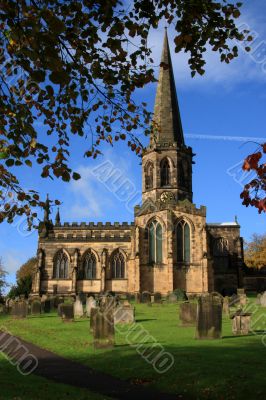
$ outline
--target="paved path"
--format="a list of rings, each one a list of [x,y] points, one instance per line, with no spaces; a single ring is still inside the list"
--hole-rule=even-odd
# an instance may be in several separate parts
[[[60,383],[71,385],[76,387],[85,388],[97,393],[109,396],[115,399],[128,400],[139,400],[143,399],[148,400],[173,400],[184,399],[183,395],[177,395],[161,393],[153,389],[131,384],[127,382],[98,371],[71,360],[62,357],[56,354],[16,337],[12,336],[13,339],[7,349],[2,350],[6,353],[8,352],[12,359],[19,359],[20,355],[15,353],[12,356],[12,351],[15,351],[18,344],[17,340],[28,349],[28,351],[38,359],[38,367],[33,373],[40,376],[54,381]],[[0,331],[0,348],[4,340],[11,339],[11,335],[6,334],[2,340]]]

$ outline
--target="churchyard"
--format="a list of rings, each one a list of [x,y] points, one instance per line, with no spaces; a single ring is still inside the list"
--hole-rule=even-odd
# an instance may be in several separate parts
[[[198,313],[202,314],[201,322],[197,324],[196,299],[189,303],[177,302],[170,298],[168,302],[152,302],[154,298],[145,299],[146,303],[125,302],[125,307],[131,310],[128,317],[130,321],[119,320],[119,312],[112,322],[111,331],[96,309],[83,305],[84,316],[80,316],[80,308],[77,302],[69,313],[70,302],[60,306],[56,312],[52,307],[49,312],[38,313],[38,306],[34,304],[35,313],[23,318],[0,314],[1,327],[7,329],[11,334],[66,358],[142,387],[155,389],[159,392],[179,394],[178,398],[207,399],[264,399],[266,391],[265,373],[266,339],[265,301],[252,296],[244,301],[244,296],[240,296],[243,319],[236,312],[239,305],[228,310],[225,301],[223,308],[216,296],[214,307],[210,310],[210,304],[202,301]],[[37,376],[33,374],[22,377],[2,355],[0,361],[1,377],[6,375],[5,384],[0,395],[0,399],[13,399],[19,393],[19,400],[42,399],[53,394],[53,399],[62,398],[59,393],[66,393],[71,399],[109,399],[106,395],[90,393],[86,390],[63,385]],[[145,348],[150,349],[152,340],[173,358],[173,364],[163,370],[162,366],[153,363],[152,357],[145,354]],[[146,332],[149,336],[144,346],[139,331]],[[41,394],[34,395],[37,385],[45,387]],[[107,329],[108,341],[102,341],[101,332]],[[16,390],[12,388],[12,379],[16,381]],[[41,308],[46,307],[46,312],[49,307],[43,304]],[[90,318],[86,315],[90,309]],[[210,312],[214,312],[213,319]],[[5,397],[2,393],[9,393]]]

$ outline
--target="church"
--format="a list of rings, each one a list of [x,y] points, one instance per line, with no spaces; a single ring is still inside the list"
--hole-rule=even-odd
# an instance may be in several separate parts
[[[192,178],[193,150],[185,144],[175,84],[167,33],[165,34],[154,111],[154,122],[158,128],[156,134],[151,136],[149,145],[142,157],[142,204],[135,207],[133,223],[88,222],[72,223],[67,222],[61,223],[58,210],[54,223],[50,218],[49,200],[47,200],[44,220],[40,223],[37,256],[38,260],[32,288],[32,295],[55,294],[64,296],[75,295],[81,292],[88,294],[108,292],[137,294],[146,291],[166,295],[177,289],[182,289],[190,296],[214,291],[230,295],[242,286],[243,243],[238,222],[206,223],[206,207],[193,204]]]

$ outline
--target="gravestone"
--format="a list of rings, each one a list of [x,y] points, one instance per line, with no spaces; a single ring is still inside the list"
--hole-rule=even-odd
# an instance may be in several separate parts
[[[202,295],[198,300],[197,314],[196,333],[196,339],[217,339],[221,338],[222,324],[222,304],[221,300],[219,296],[211,295]]]
[[[118,306],[114,311],[114,323],[117,324],[123,324],[134,323],[135,321],[135,307],[131,306],[128,301],[124,301],[123,305]]]
[[[99,309],[99,307],[94,307],[96,308],[91,308],[90,313],[90,331],[92,334],[95,326],[95,317]]]
[[[160,292],[156,292],[154,295],[154,302],[158,304],[160,304],[162,301],[162,296]]]
[[[19,319],[26,318],[27,316],[28,310],[28,306],[26,302],[22,300],[19,300],[13,304],[12,310],[12,314],[13,318]]]
[[[245,306],[247,303],[247,298],[246,294],[239,294],[239,302],[240,306]]]
[[[83,317],[84,313],[82,301],[81,302],[80,298],[77,298],[74,304],[74,317],[77,318]]]
[[[168,298],[168,303],[173,304],[171,303],[176,303],[177,301],[177,297],[175,293],[171,293],[169,294],[167,300]]]
[[[136,293],[135,296],[135,301],[137,304],[141,303],[141,294],[140,293]]]
[[[256,303],[257,305],[261,305],[261,294],[257,294]]]
[[[0,314],[4,315],[5,313],[6,315],[7,310],[6,306],[4,304],[0,304]]]
[[[60,311],[63,322],[73,322],[74,318],[74,308],[73,304],[61,304],[60,307]]]
[[[223,313],[228,316],[229,316],[230,312],[229,301],[229,297],[227,296],[225,296],[223,300]]]
[[[96,308],[96,300],[94,299],[95,298],[91,296],[87,298],[86,303],[86,311],[87,317],[90,317],[91,315],[91,310],[92,308]]]
[[[266,292],[265,292],[261,295],[260,299],[260,303],[262,307],[266,307]]]
[[[245,289],[243,288],[238,288],[237,290],[237,294],[240,295],[244,295],[245,293]]]
[[[34,315],[40,315],[41,313],[41,302],[37,301],[38,300],[34,300],[31,305],[31,314]]]
[[[251,317],[252,313],[246,313],[240,310],[239,310],[231,316],[232,322],[232,331],[234,335],[248,335],[250,331],[250,329]]]
[[[106,304],[101,306],[102,307],[95,309],[95,314],[93,310],[93,328],[92,327],[94,342],[94,349],[108,348],[112,348],[114,345],[114,337],[115,333],[114,328],[114,309],[110,303],[106,301]]]
[[[61,316],[62,318],[61,307],[64,303],[60,303],[57,308],[57,314],[60,318]]]
[[[47,298],[48,299],[43,300],[45,301],[42,300],[42,311],[45,313],[50,313],[51,309],[51,300]]]
[[[197,316],[197,303],[185,302],[181,304],[180,303],[179,317],[181,322],[181,326],[196,326]]]
[[[150,292],[145,291],[141,293],[141,303],[151,303],[151,296]]]

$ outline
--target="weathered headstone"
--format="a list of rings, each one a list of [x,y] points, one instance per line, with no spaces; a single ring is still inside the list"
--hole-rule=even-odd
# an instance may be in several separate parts
[[[180,304],[179,316],[181,323],[182,326],[196,326],[197,316],[197,303],[185,302]]]
[[[240,310],[239,310],[231,316],[232,322],[232,331],[234,335],[248,335],[250,331],[251,315],[253,314],[243,312]]]
[[[223,300],[223,313],[228,316],[229,316],[230,312],[229,303],[229,297],[227,296],[225,296]]]
[[[238,288],[237,290],[237,294],[240,295],[244,295],[245,293],[245,289],[243,288]]]
[[[114,311],[114,323],[117,324],[121,324],[134,323],[135,321],[135,307],[131,306],[128,301],[124,301],[123,305],[118,306]]]
[[[31,314],[34,315],[40,315],[41,313],[41,303],[39,301],[35,300],[34,300],[31,305]]]
[[[162,301],[162,296],[160,292],[156,292],[154,295],[154,302],[158,304],[159,302],[159,305]]]
[[[213,295],[202,295],[198,300],[197,314],[196,333],[196,339],[217,339],[221,338],[222,324],[222,303],[220,297]]]
[[[50,313],[51,311],[51,300],[47,298],[48,299],[43,300],[45,301],[42,300],[42,311],[45,313]]]
[[[151,296],[150,292],[145,291],[141,293],[141,303],[151,303]]]
[[[266,307],[266,292],[265,292],[261,295],[260,299],[260,303],[262,307]]]
[[[74,308],[73,304],[62,304],[61,303],[60,308],[61,315],[63,322],[72,322],[74,319]]]
[[[19,319],[22,318],[26,318],[27,316],[28,310],[28,306],[26,302],[22,300],[19,300],[13,304],[12,310],[12,314],[13,318]]]
[[[257,305],[261,305],[261,294],[259,294],[261,293],[257,294],[256,303]]]
[[[90,313],[90,331],[92,334],[95,326],[95,317],[99,309],[99,307],[94,307],[96,308],[91,308]]]
[[[177,297],[175,293],[170,293],[168,296],[168,303],[176,303],[177,301]]]
[[[94,345],[95,349],[106,348],[112,348],[114,345],[114,333],[115,335],[114,326],[114,309],[109,301],[105,303],[107,304],[100,306],[102,307],[92,310],[96,310],[95,314],[93,314],[93,329]]]
[[[84,313],[82,301],[81,302],[80,298],[77,298],[74,304],[74,317],[77,318],[83,317]]]
[[[91,309],[94,308],[96,308],[96,299],[95,301],[94,297],[91,296],[87,298],[86,303],[86,311],[87,317],[90,317],[91,313]]]
[[[240,306],[245,306],[247,303],[247,298],[246,294],[239,294],[239,300]]]

